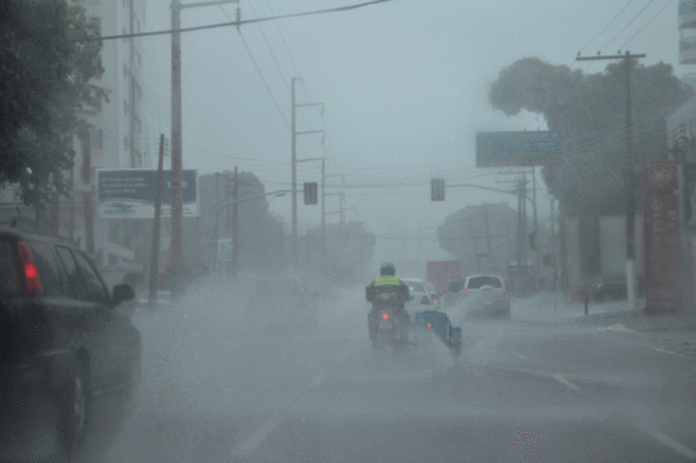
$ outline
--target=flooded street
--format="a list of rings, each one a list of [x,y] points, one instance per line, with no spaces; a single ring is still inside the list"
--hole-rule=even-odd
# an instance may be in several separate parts
[[[134,315],[143,337],[143,383],[135,409],[126,417],[109,416],[107,399],[100,402],[94,414],[93,428],[81,456],[82,461],[123,462],[272,462],[297,461],[320,462],[369,461],[603,461],[607,462],[692,461],[696,440],[686,430],[694,428],[694,395],[690,381],[695,357],[656,350],[635,334],[578,325],[569,315],[538,320],[541,309],[526,301],[513,302],[513,320],[482,320],[464,324],[464,347],[459,361],[436,339],[408,352],[373,352],[367,338],[360,288],[334,295],[334,304],[322,297],[316,326],[287,331],[259,323],[244,305],[244,300],[207,287],[184,296],[170,312]]]

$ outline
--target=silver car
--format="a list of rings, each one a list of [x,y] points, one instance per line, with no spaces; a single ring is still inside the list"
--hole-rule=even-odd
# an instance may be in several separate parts
[[[412,278],[400,278],[401,282],[409,287],[409,292],[411,299],[405,305],[406,309],[413,318],[416,312],[426,310],[437,310],[434,306],[431,292],[427,289],[426,284],[423,280]]]

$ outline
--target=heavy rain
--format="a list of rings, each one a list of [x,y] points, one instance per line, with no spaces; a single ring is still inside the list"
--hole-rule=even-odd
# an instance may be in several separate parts
[[[696,462],[696,404],[693,385],[696,356],[696,135],[696,8],[691,0],[607,0],[600,2],[454,2],[315,0],[6,0],[0,8],[0,451],[0,462],[154,463],[213,462]]]

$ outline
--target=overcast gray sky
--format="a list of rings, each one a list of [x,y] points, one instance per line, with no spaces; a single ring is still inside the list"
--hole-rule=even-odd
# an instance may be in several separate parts
[[[403,223],[409,236],[425,238],[424,243],[438,258],[434,232],[445,216],[465,206],[486,202],[515,201],[515,197],[469,189],[449,189],[445,203],[430,203],[430,178],[443,176],[448,183],[472,182],[499,187],[495,169],[475,169],[475,132],[482,130],[545,130],[543,118],[529,113],[510,118],[490,108],[486,93],[502,68],[523,57],[538,57],[554,65],[566,64],[589,72],[600,72],[607,62],[575,63],[576,52],[614,54],[618,49],[647,54],[645,66],[661,61],[674,65],[678,77],[694,71],[694,67],[678,65],[677,0],[538,0],[436,1],[398,0],[345,12],[279,20],[241,27],[241,34],[231,27],[182,34],[183,92],[183,160],[185,168],[197,168],[202,173],[238,168],[256,173],[269,191],[290,187],[290,79],[298,76],[297,103],[323,102],[324,108],[310,107],[298,109],[298,130],[325,129],[326,141],[322,147],[320,135],[299,136],[298,159],[327,156],[326,173],[345,175],[345,187],[340,177],[329,178],[330,192],[345,191],[348,219],[359,218],[383,241],[394,240],[392,223]],[[143,38],[147,46],[144,54],[152,70],[145,79],[151,116],[148,129],[154,141],[160,132],[170,135],[170,37]],[[350,0],[239,0],[243,19],[301,12],[358,3]],[[182,12],[182,27],[224,22],[234,17],[237,4],[187,9]],[[168,29],[170,25],[169,0],[148,0],[146,30]],[[303,206],[300,199],[300,232],[320,223],[320,207]],[[298,182],[321,180],[319,162],[298,164]],[[274,199],[271,209],[290,224],[290,197]],[[540,214],[548,214],[548,199],[539,191]],[[338,196],[329,197],[327,211],[338,210]],[[606,31],[586,46],[607,25]]]

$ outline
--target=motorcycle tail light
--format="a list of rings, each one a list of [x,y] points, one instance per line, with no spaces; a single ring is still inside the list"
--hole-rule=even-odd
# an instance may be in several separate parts
[[[383,320],[388,320],[389,318],[389,314],[387,313],[382,313],[381,317],[382,317]]]
[[[426,328],[432,328],[432,323],[430,322],[426,322]]]
[[[506,288],[503,289],[504,294],[508,294],[506,293],[508,292]]]

